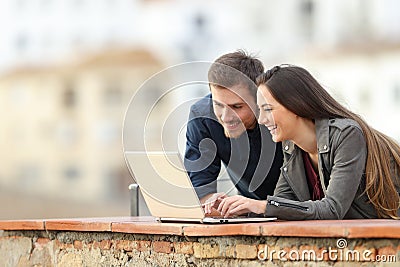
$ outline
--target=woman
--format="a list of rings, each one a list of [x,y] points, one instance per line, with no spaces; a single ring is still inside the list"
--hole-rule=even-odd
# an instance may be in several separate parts
[[[400,146],[387,136],[373,129],[359,116],[345,108],[329,95],[307,70],[299,67],[286,65],[275,67],[258,77],[257,82],[258,86],[257,103],[260,109],[259,123],[265,125],[271,133],[275,142],[283,142],[284,161],[278,183],[273,196],[268,196],[266,201],[254,200],[239,196],[220,198],[214,206],[225,216],[244,214],[250,212],[272,216],[287,220],[324,219],[387,218],[399,219],[400,193]]]

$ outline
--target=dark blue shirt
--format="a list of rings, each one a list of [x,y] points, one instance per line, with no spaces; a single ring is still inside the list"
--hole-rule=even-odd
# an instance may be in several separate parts
[[[193,185],[200,199],[208,194],[217,192],[216,182],[221,168],[221,162],[224,164],[231,180],[242,195],[255,199],[266,199],[268,195],[273,195],[283,161],[282,147],[281,143],[274,143],[268,130],[262,125],[258,125],[253,129],[245,131],[239,138],[229,138],[225,136],[223,127],[218,121],[213,111],[211,93],[192,105],[190,112],[186,135],[187,141],[184,162]]]

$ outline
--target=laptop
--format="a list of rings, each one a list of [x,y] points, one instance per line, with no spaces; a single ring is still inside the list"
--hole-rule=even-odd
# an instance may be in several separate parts
[[[188,222],[211,223],[232,223],[263,222],[276,220],[278,218],[272,217],[234,217],[230,218],[210,217],[206,216],[196,193],[188,175],[184,167],[182,159],[178,152],[148,152],[128,151],[124,154],[129,169],[138,184],[144,199],[152,216],[156,217],[160,222]]]

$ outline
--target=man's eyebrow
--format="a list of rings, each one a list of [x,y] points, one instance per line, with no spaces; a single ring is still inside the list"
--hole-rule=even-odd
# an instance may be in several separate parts
[[[232,106],[238,105],[242,105],[245,103],[241,102],[233,103],[229,104],[218,102],[220,101],[213,100],[214,103],[223,105]]]

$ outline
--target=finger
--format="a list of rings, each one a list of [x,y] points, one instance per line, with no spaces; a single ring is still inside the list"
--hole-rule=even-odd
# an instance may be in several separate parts
[[[222,215],[224,215],[228,209],[231,204],[232,203],[240,200],[241,198],[241,196],[226,196],[220,203],[217,209],[217,210],[221,212]]]
[[[224,193],[221,193],[218,197],[218,199],[223,199],[228,197],[228,195]]]
[[[225,216],[225,215],[229,209],[232,204],[233,203],[238,200],[234,199],[236,198],[229,197],[231,198],[226,198],[223,200],[221,202],[219,206],[219,207],[218,211],[219,210],[221,214]]]
[[[217,209],[223,216],[224,214],[224,212],[223,211],[225,203],[227,202],[225,198],[224,200],[221,201],[218,206]]]
[[[207,206],[207,207],[208,214],[211,214],[213,209],[213,204],[211,203],[210,202]]]
[[[211,214],[215,208],[215,201],[208,203],[207,206],[207,214]]]
[[[205,206],[205,211],[206,213],[210,213],[212,208],[215,204],[215,200],[214,197],[209,198],[204,204]]]
[[[241,208],[242,207],[244,203],[243,202],[239,200],[240,201],[238,201],[231,203],[231,204],[225,214],[225,216],[233,215],[235,213],[232,211],[239,208],[240,210]]]
[[[211,210],[211,208],[208,202],[206,205],[205,203],[205,208],[204,209],[206,214],[209,214]]]
[[[228,196],[224,193],[216,193],[206,201],[207,205],[208,203],[210,207],[214,207],[216,210],[219,204],[220,204],[221,200],[227,197]]]
[[[225,195],[218,198],[219,203],[220,202],[225,199],[229,198],[233,198],[230,196]]]
[[[248,212],[248,209],[244,203],[240,205],[239,205],[234,208],[230,209],[228,212],[228,216],[231,215],[240,215]]]

